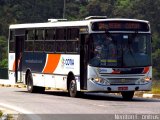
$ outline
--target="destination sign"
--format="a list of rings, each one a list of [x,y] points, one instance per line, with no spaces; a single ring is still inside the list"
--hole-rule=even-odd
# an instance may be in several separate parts
[[[105,30],[110,31],[146,31],[144,32],[149,31],[149,27],[147,23],[134,21],[103,21],[101,22],[94,22],[92,25],[92,30],[95,31],[107,31]]]

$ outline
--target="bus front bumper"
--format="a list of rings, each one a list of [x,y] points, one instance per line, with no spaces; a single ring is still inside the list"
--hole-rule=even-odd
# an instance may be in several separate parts
[[[119,85],[106,85],[98,84],[90,80],[89,80],[87,84],[87,91],[92,92],[96,91],[105,92],[114,92],[129,91],[150,91],[151,89],[152,82],[150,81],[144,84],[130,85],[124,85],[126,84],[122,85],[123,84]]]

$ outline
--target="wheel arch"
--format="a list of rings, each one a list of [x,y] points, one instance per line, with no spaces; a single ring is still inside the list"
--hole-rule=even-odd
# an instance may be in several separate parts
[[[75,76],[73,72],[71,71],[70,71],[67,76],[67,90],[69,90],[69,87],[70,81],[74,79],[75,81]]]
[[[30,72],[31,74],[31,69],[29,67],[26,71],[25,80],[25,84],[27,84],[27,77]]]

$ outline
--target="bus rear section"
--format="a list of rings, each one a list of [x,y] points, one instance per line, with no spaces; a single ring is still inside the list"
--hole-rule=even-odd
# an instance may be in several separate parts
[[[69,95],[73,97],[76,96],[76,93],[81,91],[81,89],[86,90],[86,83],[87,85],[86,77],[88,76],[84,75],[79,76],[84,72],[84,68],[87,68],[86,61],[84,65],[85,53],[84,46],[85,42],[83,40],[87,37],[88,22],[70,22],[66,24],[65,22],[55,22],[55,23],[20,24],[10,26],[9,49],[9,79],[14,80],[18,83],[23,83],[27,85],[28,92],[44,92],[46,86],[54,89],[69,90]],[[82,66],[80,69],[80,65]],[[37,25],[38,24],[38,28]]]

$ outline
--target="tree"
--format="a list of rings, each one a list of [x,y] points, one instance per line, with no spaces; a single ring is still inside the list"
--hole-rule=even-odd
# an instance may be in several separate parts
[[[7,66],[7,62],[8,64],[7,59],[7,54],[8,56],[7,52],[8,54],[7,44],[7,40],[4,36],[0,36],[0,54],[1,52],[0,57],[0,67],[2,68],[6,68]]]
[[[159,18],[160,4],[160,0],[154,0],[156,1],[150,0],[66,0],[66,18],[69,20],[78,20],[83,19],[88,16],[106,16],[109,18],[125,18],[142,19],[150,21],[151,26],[152,30],[153,56],[153,64],[154,76],[156,79],[160,78],[160,68],[159,63],[160,59],[160,54],[159,50],[160,46],[160,22]],[[0,64],[7,63],[2,60],[7,61],[7,51],[7,44],[3,41],[7,41],[8,32],[8,28],[10,24],[22,23],[45,22],[50,18],[63,18],[63,10],[64,0],[26,0],[0,0],[0,51],[2,54],[0,57],[1,62]]]
[[[89,16],[104,16],[113,17],[113,13],[114,5],[116,2],[115,2],[116,0],[115,1],[111,0],[94,0],[90,1],[86,7],[85,12],[83,11],[81,12],[85,13],[85,17]],[[83,16],[84,18],[83,14],[82,13],[79,14],[82,14],[81,16]]]

